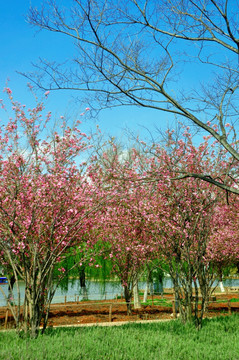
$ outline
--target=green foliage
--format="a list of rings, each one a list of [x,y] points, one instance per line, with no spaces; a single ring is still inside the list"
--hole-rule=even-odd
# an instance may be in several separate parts
[[[67,253],[62,261],[58,263],[54,270],[54,277],[56,280],[59,274],[58,268],[65,268],[66,272],[64,277],[59,284],[60,288],[63,290],[67,290],[68,288],[69,281],[74,282],[74,279],[79,279],[81,270],[85,271],[86,278],[89,279],[102,281],[102,285],[106,280],[110,280],[112,276],[112,263],[110,259],[106,259],[103,255],[95,257],[94,262],[92,266],[87,265],[87,263],[82,263],[83,256],[81,252],[76,248],[72,249]],[[100,247],[100,244],[95,245]]]
[[[87,272],[86,270],[87,276],[87,277],[92,279],[104,281],[112,279],[112,263],[110,259],[104,259],[104,257],[103,256],[99,256],[97,257],[96,258],[96,262],[99,267],[91,266],[93,267],[87,267]]]
[[[239,316],[233,315],[229,317],[222,317],[204,320],[203,328],[198,332],[192,325],[183,326],[179,320],[159,323],[141,324],[129,324],[118,327],[92,327],[48,329],[45,335],[40,336],[36,339],[24,338],[18,337],[14,331],[0,332],[0,349],[1,359],[8,360],[41,360],[45,359],[50,360],[77,360],[81,359],[94,360],[108,359],[123,360],[153,360],[157,359],[178,360],[198,359],[211,360],[239,360],[239,352]]]

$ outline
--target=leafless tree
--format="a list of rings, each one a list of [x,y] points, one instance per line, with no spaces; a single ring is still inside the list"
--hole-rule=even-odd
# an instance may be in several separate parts
[[[41,29],[51,31],[67,37],[74,43],[77,51],[75,56],[69,63],[59,64],[41,60],[34,73],[24,74],[41,88],[49,90],[67,89],[86,92],[92,95],[92,107],[106,108],[127,105],[140,106],[166,112],[189,121],[210,134],[225,150],[230,164],[227,178],[236,181],[235,168],[238,164],[239,156],[236,135],[238,112],[239,45],[238,24],[239,5],[238,0],[123,0],[70,0],[60,6],[53,0],[43,1],[41,9],[31,8],[28,15],[28,21]],[[239,194],[238,187],[232,182],[222,182],[210,177],[210,174],[185,174],[180,177],[195,176],[234,193]],[[158,121],[163,121],[162,115]]]

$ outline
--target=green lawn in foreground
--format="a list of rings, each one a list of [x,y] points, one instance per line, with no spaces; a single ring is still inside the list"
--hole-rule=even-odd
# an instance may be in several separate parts
[[[70,359],[101,360],[109,359],[126,360],[161,360],[181,359],[189,360],[193,359],[204,360],[214,359],[217,360],[239,360],[239,315],[234,315],[227,317],[215,318],[211,320],[205,320],[203,328],[198,332],[193,326],[184,326],[178,321],[180,320],[161,323],[135,324],[134,323],[118,327],[95,327],[67,328],[49,329],[45,335],[41,336],[34,340],[20,338],[12,331],[4,332],[0,332],[0,359],[5,360],[14,359],[19,360],[36,359],[34,360],[47,359],[66,360]]]

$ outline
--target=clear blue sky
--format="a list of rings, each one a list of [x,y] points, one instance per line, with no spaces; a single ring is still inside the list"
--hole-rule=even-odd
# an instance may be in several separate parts
[[[25,17],[31,2],[33,6],[40,4],[40,0],[19,0],[3,1],[0,1],[0,42],[1,46],[0,67],[0,90],[3,90],[8,80],[8,86],[12,89],[15,99],[29,107],[33,105],[33,99],[27,87],[28,80],[15,71],[26,72],[33,71],[32,63],[37,63],[39,57],[51,60],[61,61],[63,59],[70,58],[73,51],[73,44],[65,38],[46,31],[39,32],[27,23]],[[144,138],[149,133],[144,129],[146,128],[155,134],[155,127],[165,126],[161,129],[164,129],[173,122],[168,114],[147,109],[131,107],[122,107],[112,110],[106,110],[101,112],[98,119],[87,118],[84,122],[84,132],[91,128],[93,131],[97,122],[104,133],[109,133],[114,136],[120,137],[124,128],[129,128],[135,135],[139,135]],[[54,117],[65,115],[75,117],[85,109],[90,104],[80,104],[75,101],[70,92],[62,92],[52,92],[47,100],[46,107],[48,111],[52,111]],[[0,114],[0,118],[4,115]]]

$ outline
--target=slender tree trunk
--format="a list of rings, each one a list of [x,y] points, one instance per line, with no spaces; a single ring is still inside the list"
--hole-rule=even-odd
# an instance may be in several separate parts
[[[40,273],[38,278],[36,275],[31,281],[26,284],[25,295],[25,312],[24,325],[25,331],[29,331],[31,337],[34,338],[38,337],[40,325],[43,319],[43,326],[42,333],[46,329],[48,318],[50,304],[54,294],[52,279],[52,269],[50,269],[45,277]]]
[[[137,309],[141,308],[141,304],[140,299],[138,285],[138,281],[136,281],[134,287],[133,286],[134,302],[134,308]]]
[[[184,323],[189,323],[193,321],[192,312],[192,296],[193,298],[192,289],[192,276],[191,271],[188,267],[188,265],[184,266],[179,263],[171,265],[170,274],[173,281],[174,286],[175,298],[175,302],[176,312],[179,310],[181,321]]]
[[[39,313],[38,304],[34,303],[30,305],[30,309],[31,317],[30,322],[31,328],[30,332],[31,338],[36,338],[38,336],[39,328]]]
[[[219,282],[220,289],[222,293],[225,292],[225,289],[222,281]]]
[[[186,310],[185,308],[186,316],[186,322],[187,322],[191,323],[193,320],[192,312],[193,302],[192,304],[193,297],[192,286],[192,282],[191,275],[188,280],[187,287],[187,291],[185,295],[186,299],[187,297],[186,306]]]
[[[80,283],[81,288],[82,300],[88,300],[88,297],[86,285],[85,270],[85,268],[81,268],[79,271],[79,275]]]
[[[220,279],[219,283],[220,289],[222,293],[226,291],[225,290],[223,283],[223,275],[222,270],[220,267],[219,274],[219,281]]]
[[[144,292],[143,302],[146,303],[147,301],[148,294],[149,288],[149,282],[147,278],[146,286]]]
[[[133,290],[129,289],[128,285],[124,285],[124,295],[126,303],[127,309],[127,314],[128,316],[132,314],[131,300],[132,298],[132,291]]]
[[[25,331],[26,331],[30,330],[30,334],[31,338],[36,338],[38,335],[40,322],[39,313],[39,305],[36,300],[35,291],[30,287],[31,288],[26,288],[26,303],[25,310],[24,327]]]
[[[11,301],[9,302],[13,301],[13,287],[16,281],[14,274],[13,277],[12,275],[9,282],[8,291],[8,301]]]
[[[198,329],[200,329],[202,325],[203,316],[205,312],[207,312],[208,305],[209,301],[209,299],[213,290],[212,286],[214,281],[214,269],[208,265],[208,266],[201,265],[200,267],[199,265],[198,276],[198,280],[200,288],[202,300],[201,311],[200,315],[196,320]]]
[[[149,268],[151,267],[147,267],[147,274],[146,287],[144,293],[144,297],[143,302],[147,302],[148,293],[150,292],[150,295],[153,295],[154,293],[154,286],[153,282],[152,269]]]

